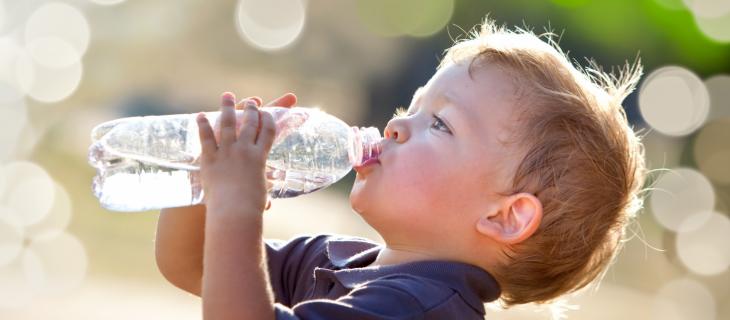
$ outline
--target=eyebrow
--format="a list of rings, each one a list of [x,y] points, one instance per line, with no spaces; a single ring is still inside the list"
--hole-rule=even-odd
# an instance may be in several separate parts
[[[471,123],[469,120],[470,118],[466,116],[465,112],[456,101],[453,96],[449,91],[440,95],[439,97],[444,99],[451,107],[451,109],[456,109],[457,111],[453,113],[457,116],[449,116],[452,118],[459,118],[458,122],[466,125],[467,130],[471,128]],[[414,94],[414,99],[417,100],[422,96],[425,90],[424,86],[422,86],[417,88]],[[442,115],[442,120],[446,122],[452,129],[457,130],[461,130],[454,127],[454,123],[448,119],[445,119]],[[407,111],[407,113],[411,111],[410,106]]]
[[[445,92],[440,96],[452,107],[449,109],[453,109],[457,111],[450,113],[456,116],[449,116],[452,118],[457,118],[459,123],[463,123],[467,130],[471,129],[471,118],[467,116],[466,111],[463,106],[459,103],[457,101],[450,92]],[[449,123],[453,128],[454,123]]]

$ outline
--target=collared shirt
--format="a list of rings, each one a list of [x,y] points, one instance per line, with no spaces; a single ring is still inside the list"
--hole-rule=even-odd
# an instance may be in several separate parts
[[[501,292],[497,281],[483,269],[469,264],[449,261],[420,261],[391,265],[368,267],[376,258],[383,246],[365,239],[328,235],[321,235],[313,237],[298,237],[287,242],[275,240],[265,240],[271,285],[275,296],[276,319],[328,320],[337,319],[357,320],[362,319],[484,319],[484,303],[496,300]]]

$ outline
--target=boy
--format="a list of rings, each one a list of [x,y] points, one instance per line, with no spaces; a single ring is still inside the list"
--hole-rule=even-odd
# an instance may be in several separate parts
[[[620,103],[637,83],[641,70],[639,64],[627,68],[618,79],[589,68],[588,73],[576,70],[549,38],[547,44],[528,31],[506,31],[487,20],[472,40],[459,42],[449,49],[432,79],[416,92],[407,112],[400,109],[386,127],[379,162],[356,169],[357,175],[349,198],[352,206],[386,241],[382,246],[363,239],[330,236],[302,237],[285,242],[262,241],[262,213],[267,207],[264,164],[276,130],[271,115],[257,110],[259,99],[248,99],[238,138],[233,114],[235,97],[227,92],[222,98],[222,121],[218,137],[205,118],[199,117],[202,152],[201,176],[205,189],[205,206],[166,209],[161,211],[156,244],[157,263],[163,275],[176,286],[202,297],[204,318],[218,319],[483,319],[485,303],[498,299],[506,307],[530,302],[545,303],[599,279],[619,250],[626,225],[642,204],[638,195],[645,175],[641,143],[628,124]],[[297,99],[291,94],[272,102],[276,105],[291,106]]]

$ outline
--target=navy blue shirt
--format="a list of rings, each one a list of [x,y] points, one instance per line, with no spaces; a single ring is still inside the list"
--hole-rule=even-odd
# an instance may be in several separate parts
[[[469,264],[447,261],[421,261],[392,265],[368,267],[374,260],[383,246],[365,239],[330,235],[321,235],[313,237],[299,237],[289,241],[265,240],[271,285],[275,296],[276,319],[300,319],[304,320],[337,319],[484,319],[485,312],[483,304],[498,299],[501,291],[495,279],[483,269]]]

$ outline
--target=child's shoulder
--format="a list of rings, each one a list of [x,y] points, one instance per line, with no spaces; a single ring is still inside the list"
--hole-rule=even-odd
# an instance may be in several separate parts
[[[288,240],[266,239],[265,242],[269,256],[285,257],[302,259],[314,261],[313,263],[320,267],[337,267],[342,268],[351,267],[366,260],[370,257],[377,254],[381,245],[369,239],[358,237],[336,234],[317,234],[315,235],[298,235],[293,237]]]
[[[337,234],[316,234],[314,235],[304,234],[294,236],[287,240],[269,238],[264,241],[267,245],[277,249],[286,246],[306,247],[315,251],[327,251],[331,248],[335,247],[345,249],[354,253],[380,246],[380,244],[369,239],[353,236]]]

